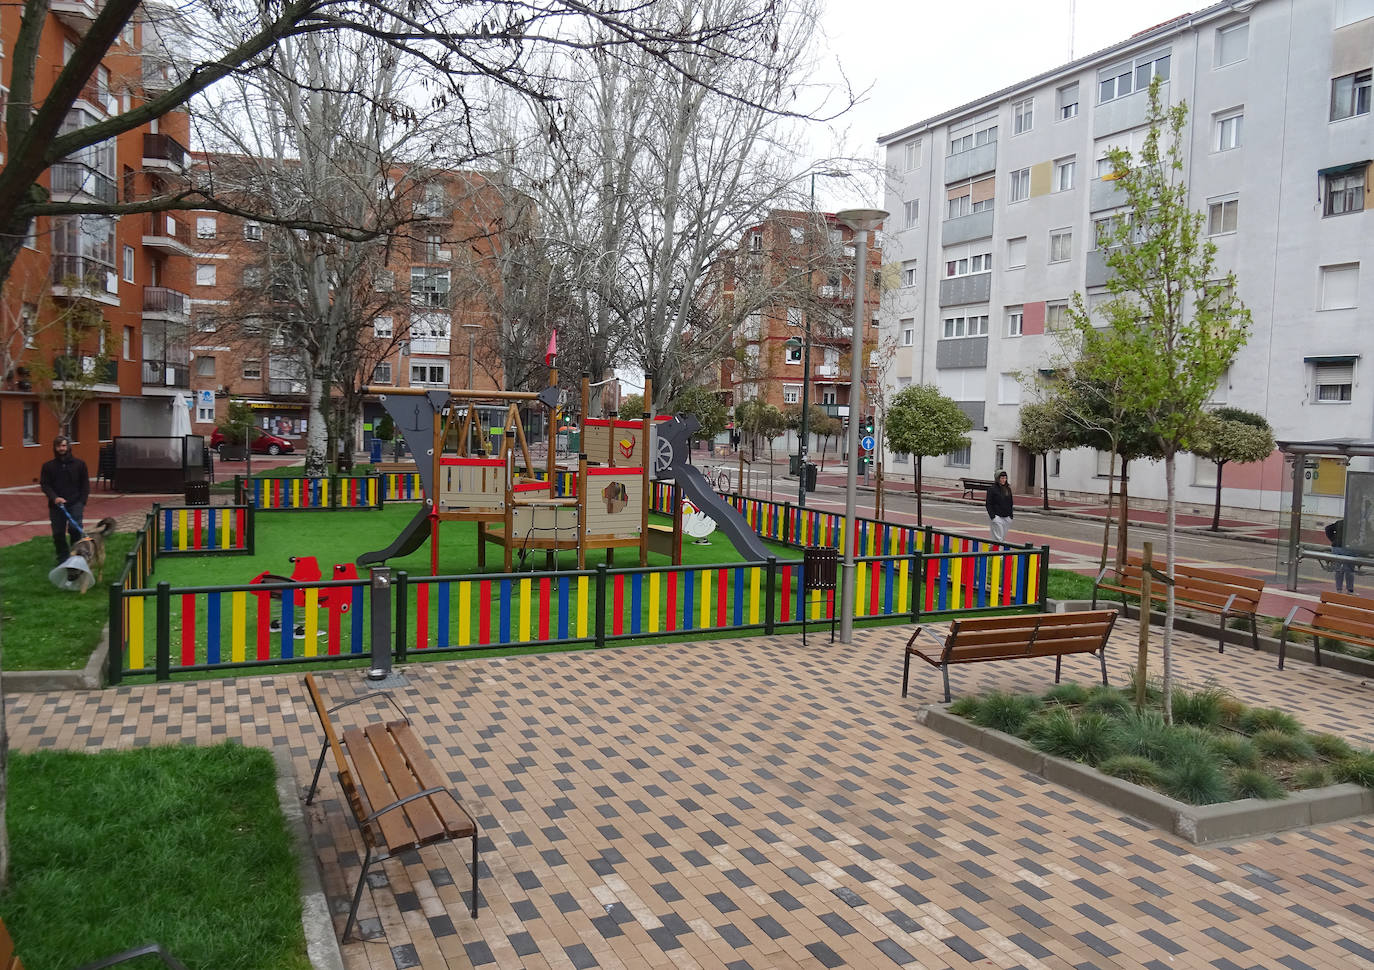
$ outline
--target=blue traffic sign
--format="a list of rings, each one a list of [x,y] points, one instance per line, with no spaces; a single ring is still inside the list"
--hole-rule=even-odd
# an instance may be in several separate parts
[[[863,450],[872,451],[875,445],[875,438],[871,435],[866,435],[861,440],[861,446]]]

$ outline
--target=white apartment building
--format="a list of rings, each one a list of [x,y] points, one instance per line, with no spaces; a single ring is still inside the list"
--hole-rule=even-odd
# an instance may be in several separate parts
[[[1082,293],[1090,307],[1105,293],[1106,266],[1095,246],[1094,222],[1121,210],[1124,194],[1107,178],[1109,147],[1136,148],[1142,143],[1149,81],[1160,75],[1169,101],[1190,106],[1184,172],[1193,208],[1206,213],[1206,231],[1217,247],[1218,275],[1234,269],[1238,293],[1253,315],[1252,335],[1213,400],[1266,415],[1280,441],[1374,437],[1374,230],[1369,165],[1374,156],[1371,73],[1374,62],[1374,0],[1252,0],[1216,4],[1131,37],[1114,46],[880,138],[888,170],[886,260],[899,271],[898,285],[884,294],[880,325],[899,347],[889,373],[892,384],[934,383],[975,421],[971,449],[924,462],[928,477],[990,476],[1004,466],[1020,492],[1040,488],[1041,464],[1017,445],[1019,403],[1031,397],[1016,377],[1049,365],[1058,348],[1054,332],[1072,292]],[[1225,467],[1223,503],[1230,507],[1277,509],[1286,486],[1278,453],[1262,464]],[[1050,491],[1105,494],[1107,457],[1081,449],[1050,456]],[[1210,509],[1217,474],[1212,462],[1181,456],[1178,479],[1181,503]],[[1138,462],[1130,469],[1132,497],[1164,498],[1163,464]],[[888,467],[901,474],[911,460],[888,455]]]

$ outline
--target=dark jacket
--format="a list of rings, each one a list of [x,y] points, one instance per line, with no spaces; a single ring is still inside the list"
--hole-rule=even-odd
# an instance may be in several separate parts
[[[989,517],[1002,517],[1013,518],[1013,493],[1009,486],[995,485],[988,489],[986,495],[985,504]]]
[[[1324,530],[1327,537],[1332,546],[1344,546],[1344,540],[1345,524],[1343,519],[1332,522],[1327,525]]]
[[[65,458],[55,457],[42,466],[40,477],[40,485],[48,501],[49,509],[56,508],[55,499],[61,496],[68,504],[84,505],[88,498],[90,490],[88,471],[84,461],[69,453]]]

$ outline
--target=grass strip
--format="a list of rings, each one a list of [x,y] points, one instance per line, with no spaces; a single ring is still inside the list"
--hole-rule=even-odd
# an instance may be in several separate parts
[[[309,966],[301,918],[300,891],[293,848],[277,799],[273,759],[269,752],[231,743],[208,748],[175,746],[90,754],[48,751],[10,756],[8,819],[12,857],[9,889],[0,900],[0,911],[26,967],[30,970],[65,970],[147,942],[160,941],[191,970],[306,970]]]

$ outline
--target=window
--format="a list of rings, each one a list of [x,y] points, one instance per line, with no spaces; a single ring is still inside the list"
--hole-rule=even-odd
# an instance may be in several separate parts
[[[260,380],[262,376],[261,363],[260,359],[244,359],[241,374],[243,380]]]
[[[914,345],[914,329],[913,320],[902,320],[900,343],[902,347],[909,347]]]
[[[1327,173],[1324,178],[1325,199],[1323,209],[1324,217],[1360,211],[1364,209],[1365,181],[1365,167]]]
[[[799,344],[792,344],[790,342],[784,345],[785,349],[785,362],[788,364],[801,364],[803,356],[803,347]]]
[[[1005,335],[1008,337],[1018,337],[1022,335],[1023,331],[1023,320],[1024,314],[1022,306],[1015,306],[1006,308],[1006,320]]]
[[[1056,99],[1058,114],[1058,120],[1068,120],[1078,115],[1078,107],[1079,87],[1077,81],[1057,88]]]
[[[803,243],[805,238],[804,228],[799,227],[789,227],[789,233],[791,241],[794,245],[799,245]]]
[[[1334,26],[1340,27],[1374,16],[1374,0],[1336,0]]]
[[[415,305],[438,308],[447,308],[449,304],[449,270],[429,267],[412,267],[410,271],[411,281],[411,303]]]
[[[131,283],[135,282],[135,251],[133,247],[125,245],[122,252],[123,258],[123,280]]]
[[[1053,263],[1070,260],[1072,256],[1072,230],[1067,228],[1051,231],[1049,239],[1050,244],[1049,251],[1049,262]]]
[[[946,278],[957,277],[989,272],[992,270],[992,253],[986,253],[946,261]]]
[[[378,338],[387,339],[392,338],[394,333],[393,324],[393,318],[389,316],[379,316],[374,319],[374,336]]]
[[[751,252],[758,253],[762,252],[763,248],[763,237],[761,232],[751,232],[749,239],[749,247]]]
[[[1359,262],[1321,266],[1320,271],[1320,310],[1345,309],[1355,308],[1357,304],[1359,277]]]
[[[254,241],[261,241],[263,237],[263,230],[261,224],[256,222],[248,221],[243,224],[243,236],[245,240]]]
[[[911,200],[904,203],[905,227],[912,228],[918,224],[919,212],[919,200]]]
[[[954,467],[969,467],[971,463],[971,444],[963,447],[946,455],[946,465]]]
[[[1313,399],[1319,403],[1340,403],[1352,401],[1353,379],[1353,364],[1317,364],[1313,366],[1314,374]]]
[[[944,318],[944,330],[943,337],[948,338],[956,338],[986,336],[988,332],[988,314],[963,314]]]
[[[910,260],[902,262],[901,277],[901,287],[913,287],[917,285],[919,281],[917,260]]]
[[[1216,32],[1214,66],[1220,67],[1235,63],[1246,58],[1248,45],[1248,19],[1219,28]]]
[[[998,130],[996,124],[989,125],[982,121],[983,127],[972,130],[967,130],[972,126],[966,125],[950,135],[948,155],[958,154],[986,144],[996,142]],[[974,122],[973,127],[979,123]]]
[[[441,235],[435,234],[426,234],[424,241],[424,260],[428,262],[439,262],[442,258],[440,254],[443,250],[443,239]]]
[[[202,356],[196,356],[195,363],[195,370],[196,376],[200,377],[213,378],[215,375],[216,360],[214,356]]]
[[[1013,113],[1013,135],[1018,135],[1032,130],[1033,122],[1034,98],[1028,98],[1014,103],[1012,107]]]
[[[999,375],[998,398],[999,404],[1008,405],[1016,405],[1020,403],[1021,397],[1021,386],[1018,374],[1014,372],[1004,372]]]
[[[411,384],[426,384],[448,386],[448,363],[439,361],[429,361],[418,363],[412,361],[411,368]]]
[[[1007,239],[1007,268],[1023,268],[1026,264],[1026,237],[1016,237]]]
[[[1226,151],[1239,147],[1242,142],[1243,113],[1239,110],[1233,110],[1215,115],[1216,142],[1215,151]]]
[[[132,360],[133,339],[134,331],[132,326],[126,326],[123,328],[122,351],[122,356],[124,360]]]
[[[25,445],[34,445],[38,443],[38,402],[25,402],[22,408],[22,440]]]
[[[921,139],[908,142],[903,146],[903,153],[904,171],[912,171],[920,166],[920,157]]]
[[[201,423],[212,423],[216,421],[216,407],[212,399],[208,404],[201,402],[198,397],[198,402],[196,408],[196,422]]]
[[[783,385],[783,404],[796,404],[800,402],[801,385]]]
[[[1154,77],[1158,76],[1167,82],[1170,70],[1170,56],[1168,51],[1154,53],[1099,71],[1098,77],[1099,93],[1099,104],[1109,102],[1147,88]]]
[[[1028,167],[1010,172],[1009,202],[1017,202],[1029,198],[1030,192],[1030,170]]]
[[[1371,81],[1372,73],[1369,69],[1337,78],[1332,81],[1330,120],[1334,121],[1368,113],[1370,109]]]
[[[216,218],[213,216],[196,216],[196,234],[198,239],[216,239]]]
[[[392,366],[390,361],[384,361],[375,365],[371,378],[371,383],[388,385],[392,383]]]
[[[1129,481],[1129,475],[1123,476],[1123,468],[1121,458],[1108,451],[1095,451],[1096,459],[1096,477],[1105,478],[1114,473],[1118,481],[1124,477]]]
[[[1076,165],[1076,157],[1071,156],[1067,158],[1056,160],[1054,164],[1054,191],[1059,192],[1070,190],[1074,188]]]
[[[198,264],[195,268],[195,281],[198,286],[212,286],[216,284],[216,266],[212,264]]]
[[[1068,304],[1066,300],[1047,303],[1046,308],[1045,328],[1047,332],[1064,329],[1068,324]]]
[[[1238,209],[1238,198],[1232,197],[1226,199],[1210,201],[1208,207],[1207,235],[1216,235],[1236,232]]]

